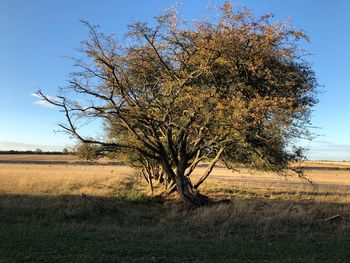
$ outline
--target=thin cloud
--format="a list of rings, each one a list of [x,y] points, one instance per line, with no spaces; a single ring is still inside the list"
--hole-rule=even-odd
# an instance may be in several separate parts
[[[40,149],[44,151],[63,151],[61,150],[65,147],[61,145],[51,145],[31,144],[19,142],[7,141],[0,141],[0,151],[7,151],[11,150],[26,151],[31,150]]]
[[[31,93],[30,95],[38,99],[41,99],[34,102],[32,103],[35,105],[39,106],[52,108],[56,108],[57,106],[54,105],[44,100],[43,100],[41,96],[35,93]],[[51,96],[47,95],[46,95],[48,99],[52,100],[53,101],[58,101],[60,100],[56,97]]]
[[[40,95],[39,95],[36,93],[31,93],[30,95],[37,98],[41,99]]]
[[[350,152],[350,144],[344,144],[336,143],[328,141],[315,141],[314,146],[314,148],[318,150],[329,151],[345,151]]]
[[[36,101],[32,103],[35,105],[42,106],[44,107],[54,108],[58,107],[46,101],[42,100],[39,101]]]
[[[346,160],[350,160],[350,146],[349,144],[345,144],[337,143],[329,141],[314,141],[309,147],[308,156],[309,154],[310,159],[317,160],[334,160],[339,161]]]

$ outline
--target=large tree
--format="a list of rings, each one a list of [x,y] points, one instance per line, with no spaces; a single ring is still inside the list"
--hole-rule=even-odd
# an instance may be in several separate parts
[[[215,164],[220,161],[227,165],[238,162],[251,166],[279,170],[286,168],[289,162],[298,155],[292,151],[291,142],[296,138],[307,136],[310,108],[316,103],[315,92],[317,85],[314,74],[308,63],[303,60],[305,52],[298,47],[299,40],[307,40],[307,36],[301,31],[294,30],[290,25],[283,23],[273,23],[271,14],[256,19],[250,10],[244,8],[233,10],[231,4],[227,3],[220,8],[220,16],[202,21],[191,22],[183,20],[174,9],[156,18],[155,26],[144,23],[136,23],[130,26],[124,42],[120,43],[112,36],[106,36],[95,26],[86,23],[89,29],[89,39],[82,43],[83,58],[76,60],[77,71],[71,74],[69,85],[54,99],[39,92],[43,99],[61,108],[67,117],[67,124],[61,124],[62,128],[84,143],[101,145],[104,152],[119,152],[129,155],[131,163],[137,161],[149,175],[146,180],[156,177],[173,189],[186,204],[198,206],[209,203],[209,199],[199,193],[198,188],[210,174]],[[80,133],[75,120],[101,118],[105,124],[105,135],[104,139],[84,138]],[[191,173],[200,162],[208,162],[208,169],[198,181],[191,180]]]

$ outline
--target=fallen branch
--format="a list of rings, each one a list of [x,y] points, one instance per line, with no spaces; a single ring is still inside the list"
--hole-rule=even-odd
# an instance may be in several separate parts
[[[256,204],[255,208],[258,209],[266,208],[266,206],[269,210],[271,207],[271,205],[264,201],[261,201],[257,204]]]
[[[345,218],[342,216],[338,214],[335,215],[321,220],[324,222],[331,222],[340,221],[342,220],[346,222],[350,222],[350,219]]]
[[[82,198],[87,200],[93,204],[94,206],[102,211],[107,212],[117,213],[119,211],[115,208],[109,207],[104,204],[101,202],[97,200],[95,200],[91,197],[90,197],[87,195],[83,193],[82,194]]]

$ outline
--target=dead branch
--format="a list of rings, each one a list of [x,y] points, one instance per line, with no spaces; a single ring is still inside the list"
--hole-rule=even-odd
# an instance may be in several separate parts
[[[105,212],[114,213],[118,213],[119,211],[115,208],[114,208],[107,206],[103,203],[101,201],[95,200],[87,195],[83,193],[82,194],[82,198],[88,200],[90,202],[97,208],[101,211]]]
[[[323,219],[321,219],[321,221],[326,222],[337,222],[341,221],[350,222],[350,219],[348,219],[338,214],[337,214],[335,215],[334,215],[330,217]]]

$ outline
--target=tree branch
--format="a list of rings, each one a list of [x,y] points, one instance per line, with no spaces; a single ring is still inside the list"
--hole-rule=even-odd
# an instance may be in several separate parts
[[[220,158],[220,157],[224,150],[223,146],[218,152],[214,159],[212,160],[207,169],[203,175],[194,186],[195,190],[196,189],[205,181],[212,171],[214,167]]]

